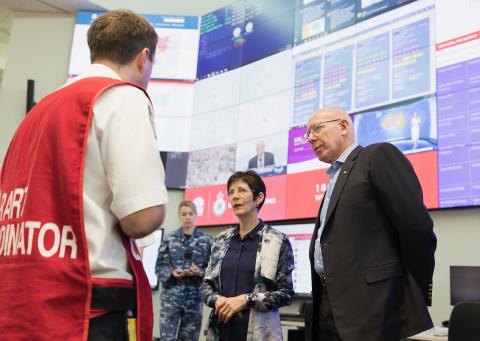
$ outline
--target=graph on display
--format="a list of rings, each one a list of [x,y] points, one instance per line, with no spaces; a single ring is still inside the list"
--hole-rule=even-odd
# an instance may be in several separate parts
[[[323,107],[339,107],[351,114],[358,143],[363,146],[379,142],[390,142],[403,152],[413,165],[422,186],[425,204],[429,209],[480,206],[480,26],[477,19],[480,15],[480,2],[472,0],[296,0],[240,0],[196,19],[185,19],[181,25],[179,17],[170,22],[184,27],[161,27],[157,49],[160,79],[152,81],[148,88],[155,110],[155,124],[159,149],[172,159],[166,173],[176,175],[168,182],[171,187],[185,188],[185,198],[194,201],[198,207],[198,226],[226,225],[237,221],[225,195],[227,178],[234,172],[253,169],[262,176],[267,186],[266,201],[260,213],[261,219],[273,221],[315,218],[326,188],[328,164],[320,162],[302,137],[309,117],[316,110]],[[74,44],[79,52],[83,42],[77,35],[85,33],[92,14],[87,18],[80,17],[75,31]],[[71,70],[78,69],[81,52],[75,57],[72,51]]]

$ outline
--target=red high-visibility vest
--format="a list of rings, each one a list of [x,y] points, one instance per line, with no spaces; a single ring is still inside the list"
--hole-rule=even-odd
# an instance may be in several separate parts
[[[142,88],[135,84],[109,78],[95,77],[79,80],[48,95],[37,104],[19,126],[9,146],[0,174],[0,340],[86,340],[88,335],[92,285],[84,223],[83,192],[83,179],[87,140],[96,98],[107,89],[115,86],[128,84]],[[123,235],[125,245],[134,274],[137,297],[137,339],[141,341],[152,341],[153,313],[150,287],[134,244],[127,236]],[[101,279],[101,285],[116,285],[115,278],[111,281]]]

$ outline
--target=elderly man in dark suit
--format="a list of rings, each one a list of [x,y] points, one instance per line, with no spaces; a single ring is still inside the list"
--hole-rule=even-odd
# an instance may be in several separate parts
[[[310,246],[313,304],[313,340],[346,341],[395,341],[433,327],[427,308],[427,303],[430,299],[436,244],[432,221],[423,203],[422,190],[412,166],[400,151],[388,143],[378,143],[363,148],[355,143],[355,136],[351,119],[342,109],[328,108],[317,111],[309,118],[306,137],[319,160],[332,165],[328,170],[329,182],[320,208]]]
[[[265,142],[261,141],[257,143],[256,147],[256,151],[257,155],[253,157],[249,160],[248,166],[248,170],[249,169],[263,168],[269,166],[274,166],[275,162],[273,153],[265,151]]]

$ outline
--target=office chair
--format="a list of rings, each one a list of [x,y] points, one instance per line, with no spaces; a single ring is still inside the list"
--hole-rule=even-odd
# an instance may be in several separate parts
[[[451,313],[449,322],[448,341],[480,341],[480,302],[461,302],[455,305]]]

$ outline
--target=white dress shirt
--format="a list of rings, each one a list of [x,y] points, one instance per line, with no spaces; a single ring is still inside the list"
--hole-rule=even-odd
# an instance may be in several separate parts
[[[133,279],[128,260],[117,226],[119,220],[130,214],[146,208],[164,204],[168,201],[165,183],[165,175],[155,139],[153,121],[153,110],[145,94],[139,89],[132,86],[116,86],[107,90],[96,99],[93,110],[93,117],[87,142],[84,177],[83,198],[85,217],[85,226],[92,277],[99,278]],[[82,74],[75,78],[70,82],[89,77],[105,77],[120,79],[119,75],[105,65],[93,64]]]

